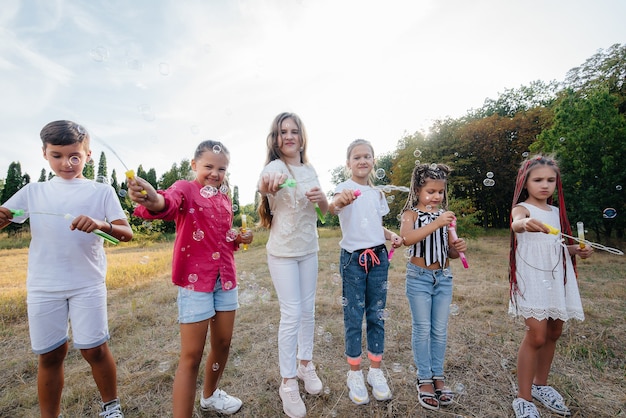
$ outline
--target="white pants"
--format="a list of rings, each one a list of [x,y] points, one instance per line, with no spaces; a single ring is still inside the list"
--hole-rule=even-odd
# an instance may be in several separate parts
[[[268,254],[268,267],[278,297],[281,315],[278,336],[279,363],[281,376],[285,378],[292,378],[296,376],[297,360],[311,360],[313,351],[315,319],[315,298],[318,269],[318,254],[315,252],[301,257],[275,257]]]

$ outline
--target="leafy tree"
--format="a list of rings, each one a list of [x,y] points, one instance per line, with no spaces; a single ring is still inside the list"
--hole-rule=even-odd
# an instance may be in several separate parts
[[[144,177],[155,189],[158,188],[158,185],[156,172],[154,168],[150,168],[146,174],[145,172],[146,177]]]
[[[581,66],[573,68],[567,73],[564,85],[565,89],[576,91],[583,95],[599,89],[607,90],[612,95],[616,96],[618,110],[620,114],[626,114],[626,45],[615,44],[606,50],[601,49],[591,57],[584,62]]]
[[[84,166],[83,171],[82,173],[85,178],[90,179],[94,179],[94,175],[95,175],[94,171],[94,167],[93,160],[89,160]]]
[[[117,179],[116,171],[114,168],[111,175],[111,185],[118,194],[119,194],[120,186]]]
[[[550,107],[556,98],[558,87],[558,82],[552,81],[547,83],[539,80],[530,83],[529,86],[521,86],[516,89],[505,89],[504,93],[499,93],[498,98],[494,99],[487,98],[481,108],[473,114],[474,118],[481,118],[495,115],[512,117],[519,113],[538,107]]]
[[[9,166],[0,198],[0,203],[4,203],[20,189],[30,182],[30,176],[27,174],[22,175],[21,168],[21,164],[18,162],[12,162]],[[14,234],[18,231],[22,229],[23,225],[12,223],[3,229],[10,234]]]
[[[617,230],[618,237],[622,237],[626,223],[626,197],[622,189],[626,184],[626,174],[623,167],[626,160],[626,117],[618,111],[618,98],[605,90],[587,91],[582,95],[571,90],[567,90],[555,110],[555,118],[553,127],[539,135],[537,143],[532,148],[545,153],[555,153],[558,158],[567,206],[568,216],[571,222],[583,221],[588,229],[593,229],[598,236],[602,233],[606,238],[610,238],[612,231]],[[603,217],[604,208],[612,208],[617,209],[618,217],[608,219]]]
[[[42,168],[38,182],[45,182],[46,180],[46,172],[45,168]]]
[[[12,162],[9,166],[6,177],[4,187],[2,191],[1,198],[1,203],[5,202],[19,190],[29,182],[29,177],[26,175],[22,175],[21,168],[21,164],[18,162]]]
[[[97,175],[96,180],[99,182],[107,183],[108,182],[107,165],[106,156],[104,152],[101,152],[98,167]]]
[[[232,199],[233,207],[233,212],[235,215],[239,213],[241,209],[239,205],[239,190],[238,186],[234,186],[233,189],[233,195]]]

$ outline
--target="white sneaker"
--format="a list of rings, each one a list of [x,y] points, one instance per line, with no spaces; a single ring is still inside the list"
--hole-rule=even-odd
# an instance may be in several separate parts
[[[369,400],[367,389],[365,386],[363,375],[361,370],[355,371],[350,370],[347,374],[347,385],[349,389],[349,397],[354,403],[358,405],[367,404]]]
[[[380,401],[388,400],[392,398],[392,394],[385,377],[384,374],[380,368],[370,368],[367,377],[367,382],[372,388],[372,392],[375,398]]]
[[[533,402],[528,401],[522,398],[516,398],[512,403],[512,405],[516,418],[540,418],[540,415],[536,407]]]
[[[283,403],[283,409],[286,415],[292,418],[302,418],[306,416],[306,407],[300,396],[298,383],[296,379],[288,379],[286,383],[281,383],[279,391],[280,396]]]
[[[571,412],[567,406],[565,405],[563,397],[551,386],[541,386],[532,384],[531,391],[532,397],[540,402],[551,411],[564,416],[571,416]]]
[[[304,381],[305,390],[310,394],[315,395],[320,393],[323,387],[323,385],[321,381],[317,375],[315,367],[312,361],[309,361],[306,367],[301,364],[300,363],[297,369],[297,377]]]
[[[101,403],[102,412],[100,412],[99,416],[107,418],[124,418],[121,408],[120,402],[117,398],[113,400],[105,403]]]
[[[215,411],[219,413],[228,415],[236,413],[242,407],[242,402],[239,398],[229,395],[222,390],[216,389],[212,396],[205,399],[201,393],[200,406],[203,411]]]

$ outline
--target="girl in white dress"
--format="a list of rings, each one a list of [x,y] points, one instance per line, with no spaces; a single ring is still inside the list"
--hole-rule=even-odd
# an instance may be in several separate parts
[[[536,399],[553,412],[566,416],[572,415],[561,395],[547,383],[557,341],[561,335],[564,321],[571,319],[585,320],[576,279],[575,257],[588,258],[594,250],[589,246],[581,247],[570,238],[564,243],[560,231],[568,235],[573,234],[567,218],[559,169],[555,161],[547,156],[537,156],[523,162],[518,172],[511,216],[510,284],[511,288],[509,314],[523,317],[526,325],[526,333],[519,349],[517,362],[518,394],[512,405],[517,418],[531,418],[540,416],[531,399]],[[554,190],[558,189],[559,207],[552,206]],[[549,225],[559,232],[555,235],[550,233]]]

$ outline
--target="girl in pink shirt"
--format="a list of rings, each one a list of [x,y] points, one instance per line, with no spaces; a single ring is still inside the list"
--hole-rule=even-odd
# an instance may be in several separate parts
[[[136,177],[129,180],[129,197],[139,205],[133,214],[145,219],[175,220],[177,232],[174,247],[172,274],[172,282],[179,287],[177,298],[181,338],[181,355],[174,381],[173,405],[175,418],[192,416],[195,397],[196,382],[208,330],[210,325],[210,341],[211,349],[207,358],[204,385],[200,403],[201,409],[216,411],[223,414],[232,414],[239,410],[242,403],[240,399],[229,395],[217,387],[228,358],[238,300],[238,294],[234,254],[240,243],[249,244],[253,238],[251,232],[241,233],[232,229],[233,213],[229,190],[225,176],[228,169],[230,154],[221,142],[208,140],[201,143],[196,150],[191,166],[196,173],[195,181],[179,180],[166,190],[155,190],[146,180]]]

